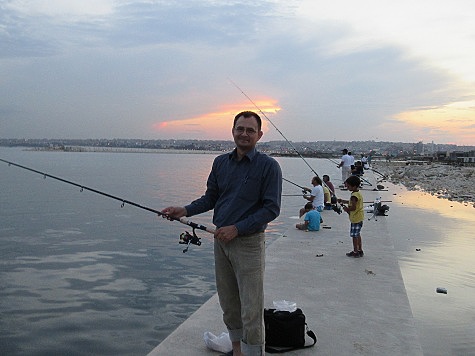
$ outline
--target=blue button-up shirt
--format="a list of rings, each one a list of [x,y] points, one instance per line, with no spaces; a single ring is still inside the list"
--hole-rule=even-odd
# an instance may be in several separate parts
[[[280,212],[282,187],[282,173],[278,162],[273,158],[259,152],[254,148],[238,162],[236,150],[216,157],[207,181],[207,188],[204,195],[185,207],[187,211],[187,216],[191,216],[214,209],[213,223],[218,227],[233,225],[237,227],[239,235],[246,235],[264,231],[268,223],[276,218]]]

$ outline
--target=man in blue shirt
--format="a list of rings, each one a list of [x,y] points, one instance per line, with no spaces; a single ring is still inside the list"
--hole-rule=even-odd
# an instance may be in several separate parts
[[[214,248],[216,282],[220,304],[223,311],[223,320],[227,327],[233,346],[233,355],[264,355],[265,336],[263,319],[264,301],[263,282],[265,262],[265,237],[264,232],[268,223],[277,218],[280,212],[282,188],[282,173],[279,164],[272,158],[256,150],[256,144],[263,135],[261,118],[255,112],[245,111],[235,115],[232,132],[236,147],[232,152],[215,157],[207,182],[207,189],[202,197],[183,207],[167,207],[161,212],[174,219],[194,215],[214,209],[213,222],[216,226]]]

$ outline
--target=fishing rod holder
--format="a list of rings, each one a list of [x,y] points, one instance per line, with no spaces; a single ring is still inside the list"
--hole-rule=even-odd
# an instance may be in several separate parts
[[[196,235],[194,227],[192,231],[193,234],[191,234],[187,231],[183,232],[180,236],[179,244],[185,244],[187,245],[185,249],[184,248],[183,253],[187,252],[189,248],[189,245],[192,244],[199,246],[201,245],[201,239]]]

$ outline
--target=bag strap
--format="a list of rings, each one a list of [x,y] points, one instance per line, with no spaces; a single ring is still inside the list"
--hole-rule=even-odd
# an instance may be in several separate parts
[[[269,353],[282,353],[299,349],[302,349],[312,347],[317,343],[317,338],[314,332],[308,328],[308,326],[305,322],[306,328],[306,335],[308,335],[313,341],[313,343],[311,344],[298,347],[285,347],[281,348],[279,347],[265,346],[265,351]]]

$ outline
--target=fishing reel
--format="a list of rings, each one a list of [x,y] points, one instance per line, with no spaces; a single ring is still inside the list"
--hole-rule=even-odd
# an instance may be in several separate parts
[[[342,207],[336,204],[335,204],[333,205],[332,206],[332,210],[340,215],[342,212]]]
[[[187,231],[183,232],[185,233],[180,234],[180,237],[179,244],[185,244],[187,245],[185,249],[184,248],[183,253],[187,252],[189,248],[189,245],[192,244],[199,246],[201,245],[201,239],[196,235],[195,230],[193,227],[192,234],[191,234]]]

